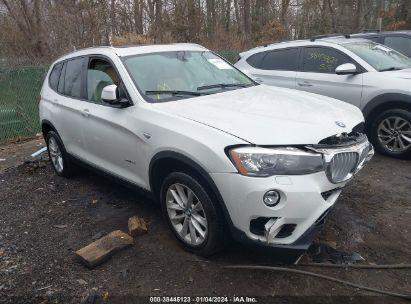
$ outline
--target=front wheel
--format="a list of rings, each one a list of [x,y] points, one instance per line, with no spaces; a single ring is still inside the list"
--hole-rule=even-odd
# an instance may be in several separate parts
[[[222,244],[223,228],[223,222],[219,211],[204,187],[198,181],[188,174],[180,172],[173,172],[166,177],[162,185],[160,197],[163,213],[166,218],[169,225],[174,234],[186,250],[201,255],[208,256],[214,253],[220,249]]]
[[[401,158],[409,158],[411,155],[411,112],[403,109],[392,109],[385,111],[376,117],[371,126],[370,133],[372,141],[376,150],[383,154],[394,157]]]

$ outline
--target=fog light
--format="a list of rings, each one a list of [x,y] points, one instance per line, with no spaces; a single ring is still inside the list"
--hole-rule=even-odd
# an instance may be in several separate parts
[[[267,206],[271,207],[275,206],[279,203],[280,199],[280,194],[278,191],[274,190],[270,190],[265,193],[263,197],[263,201]]]

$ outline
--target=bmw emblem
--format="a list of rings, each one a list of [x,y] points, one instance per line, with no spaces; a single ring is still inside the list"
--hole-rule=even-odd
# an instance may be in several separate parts
[[[346,126],[343,122],[337,121],[335,121],[335,124],[340,127],[343,128],[347,127]]]

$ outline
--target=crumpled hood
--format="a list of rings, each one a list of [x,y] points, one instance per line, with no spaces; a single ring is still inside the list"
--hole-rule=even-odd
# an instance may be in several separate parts
[[[350,132],[352,128],[363,121],[363,115],[358,108],[338,100],[314,94],[284,88],[272,87],[264,85],[259,85],[252,87],[228,91],[220,93],[193,98],[155,104],[157,109],[195,121],[226,132],[253,144],[262,145],[315,144],[327,137],[344,132]],[[339,127],[336,122],[342,122],[346,127]]]

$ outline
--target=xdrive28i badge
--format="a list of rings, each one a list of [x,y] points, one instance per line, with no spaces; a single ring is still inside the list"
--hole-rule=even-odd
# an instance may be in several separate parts
[[[337,121],[335,121],[335,124],[340,127],[343,128],[347,127],[346,126],[343,122]]]

